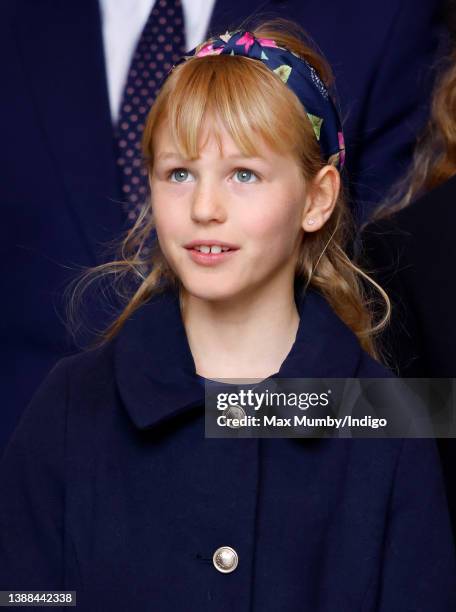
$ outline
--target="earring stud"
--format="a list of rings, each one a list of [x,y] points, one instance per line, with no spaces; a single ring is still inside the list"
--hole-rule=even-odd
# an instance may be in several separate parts
[[[308,217],[307,222],[309,225],[313,225],[315,223],[315,219],[313,218],[309,218]]]

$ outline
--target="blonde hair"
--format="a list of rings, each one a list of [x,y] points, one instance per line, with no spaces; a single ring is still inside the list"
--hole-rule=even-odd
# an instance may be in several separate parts
[[[295,154],[306,181],[311,181],[327,162],[322,159],[320,148],[305,110],[296,95],[269,69],[257,60],[241,56],[210,55],[202,57],[192,57],[175,68],[165,81],[149,113],[143,135],[143,154],[149,172],[154,162],[154,133],[166,118],[179,153],[186,159],[198,158],[198,135],[206,117],[220,120],[244,156],[257,154],[258,133],[274,151]],[[296,268],[296,278],[321,292],[341,319],[354,331],[364,349],[378,359],[374,337],[385,325],[389,317],[390,306],[388,297],[381,287],[345,254],[354,232],[351,215],[342,191],[332,215],[320,230],[305,234]],[[101,342],[113,338],[132,314],[153,295],[169,285],[179,289],[180,283],[168,265],[156,241],[151,244],[151,234],[155,230],[150,200],[144,206],[136,222],[124,238],[118,258],[90,270],[83,280],[85,287],[98,275],[115,279],[117,294],[125,304],[120,314],[102,334]],[[296,24],[280,17],[262,23],[251,30],[256,37],[271,38],[308,61],[327,85],[331,85],[333,78],[328,63],[311,47],[305,32]],[[371,284],[383,299],[381,304],[368,296],[362,280]],[[384,310],[379,317],[378,306]]]

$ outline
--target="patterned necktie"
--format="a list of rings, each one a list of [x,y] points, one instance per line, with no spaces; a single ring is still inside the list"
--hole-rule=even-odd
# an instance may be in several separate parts
[[[185,52],[184,17],[180,0],[156,0],[152,10],[142,32],[131,63],[122,100],[118,123],[115,132],[117,147],[117,163],[120,170],[124,209],[129,225],[134,223],[146,198],[147,190],[147,173],[141,158],[141,139],[147,114],[156,97],[160,80]]]

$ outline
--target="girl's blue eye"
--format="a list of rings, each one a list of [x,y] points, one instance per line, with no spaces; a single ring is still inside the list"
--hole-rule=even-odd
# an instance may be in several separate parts
[[[240,176],[240,180],[239,182],[247,183],[252,182],[256,182],[248,180],[252,177],[256,177],[256,175],[253,171],[243,168],[240,169],[236,170],[236,175]]]
[[[179,182],[183,183],[188,181],[186,180],[190,175],[189,171],[185,168],[175,168],[169,172],[168,176],[171,180],[171,182]],[[238,182],[245,183],[249,183],[256,182],[257,176],[254,172],[245,168],[240,168],[235,171],[235,173],[239,178]],[[255,176],[255,180],[249,180],[253,178]]]
[[[188,170],[184,168],[177,168],[172,170],[169,174],[170,177],[176,176],[177,180],[171,182],[185,182],[185,180],[189,174]]]

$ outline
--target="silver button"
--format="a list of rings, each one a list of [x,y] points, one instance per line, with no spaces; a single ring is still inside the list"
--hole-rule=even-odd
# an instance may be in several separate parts
[[[235,570],[238,564],[238,556],[236,552],[232,547],[224,546],[219,548],[214,552],[213,559],[213,564],[217,570],[223,573],[229,573]]]
[[[246,417],[246,414],[243,408],[237,405],[231,405],[223,411],[223,415],[227,418],[227,425],[231,428],[239,428],[243,426],[239,424],[233,424],[233,419],[239,420]]]

